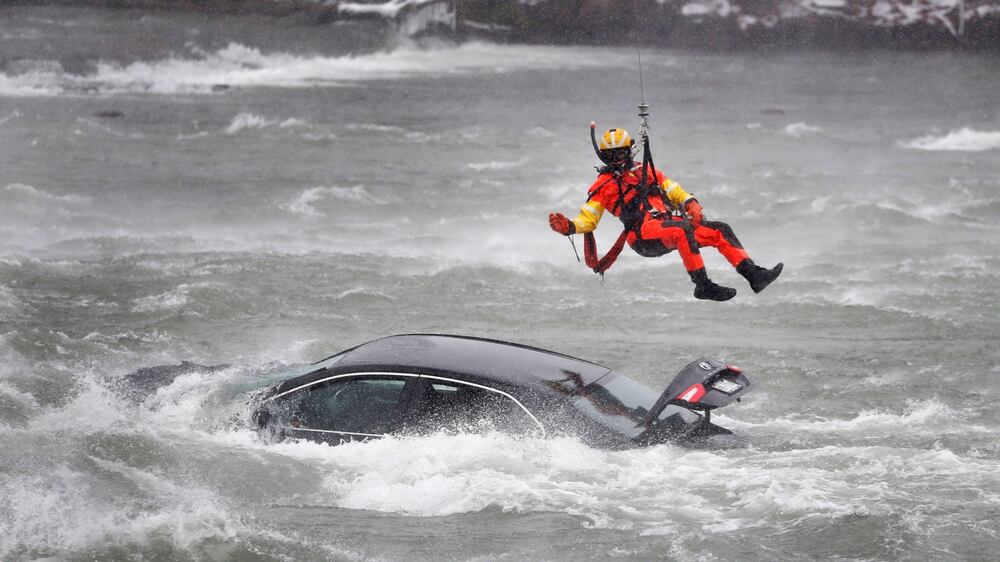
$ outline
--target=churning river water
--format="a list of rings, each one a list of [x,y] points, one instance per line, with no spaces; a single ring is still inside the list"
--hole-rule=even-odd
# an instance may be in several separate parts
[[[656,162],[701,200],[708,216],[730,222],[759,264],[786,263],[782,279],[757,296],[711,248],[704,252],[711,277],[740,291],[729,303],[696,301],[677,255],[645,260],[627,250],[601,283],[546,224],[549,210],[575,214],[594,175],[588,124],[636,128],[639,96],[635,49],[386,40],[361,24],[317,26],[296,20],[154,12],[0,7],[0,559],[599,560],[997,559],[1000,549],[1000,61],[971,53],[642,53]],[[565,437],[521,440],[499,435],[442,435],[343,445],[265,444],[247,426],[249,396],[283,366],[313,361],[375,337],[404,332],[457,333],[513,340],[591,359],[661,389],[689,360],[712,355],[754,374],[757,390],[715,416],[745,441],[734,449],[700,450],[667,445],[613,453]],[[190,373],[138,397],[117,392],[122,376],[141,367],[185,361],[228,367]],[[618,221],[607,217],[598,234],[603,249],[618,235]]]

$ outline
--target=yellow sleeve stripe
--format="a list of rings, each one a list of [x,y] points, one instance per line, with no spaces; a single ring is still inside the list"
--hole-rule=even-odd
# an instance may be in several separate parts
[[[678,208],[682,208],[685,202],[693,197],[689,194],[676,182],[668,178],[661,185],[662,188],[671,204]]]
[[[604,211],[603,207],[598,201],[590,200],[581,207],[581,212],[573,220],[575,227],[577,233],[583,233],[592,232],[596,227]]]
[[[581,211],[585,213],[599,217],[603,212],[603,206],[597,201],[589,201],[581,206]]]

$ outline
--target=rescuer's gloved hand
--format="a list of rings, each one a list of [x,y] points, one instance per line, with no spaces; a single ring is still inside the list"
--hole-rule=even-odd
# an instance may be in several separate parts
[[[566,217],[560,213],[550,213],[549,218],[549,223],[552,230],[563,235],[568,235],[575,234],[575,224],[573,223]]]
[[[703,220],[703,210],[699,203],[695,200],[691,200],[686,205],[686,212],[695,226],[700,226]]]

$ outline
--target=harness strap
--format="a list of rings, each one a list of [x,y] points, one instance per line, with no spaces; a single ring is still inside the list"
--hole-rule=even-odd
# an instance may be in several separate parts
[[[638,231],[643,215],[652,208],[648,200],[651,195],[651,191],[666,199],[658,189],[650,190],[649,174],[652,170],[654,185],[656,182],[655,167],[649,147],[648,137],[644,137],[642,171],[639,183],[635,188],[631,188],[634,192],[633,199],[628,203],[635,206],[639,216],[633,218],[635,224],[629,224],[624,216],[620,217],[625,225],[625,227],[613,245],[603,257],[599,257],[596,245],[596,240],[592,232],[584,233],[584,247],[585,263],[596,273],[603,275],[605,271],[611,267],[618,257],[623,249],[629,233],[635,230],[638,237]],[[592,198],[596,192],[613,179],[617,183],[619,190],[619,196],[616,202],[617,207],[625,207],[625,187],[621,177],[614,175],[599,186],[588,193],[588,198]]]
[[[592,232],[584,234],[585,263],[589,267],[596,273],[603,274],[614,263],[624,247],[629,231],[624,229],[616,241],[608,252],[603,257],[599,258],[596,245],[596,240]]]

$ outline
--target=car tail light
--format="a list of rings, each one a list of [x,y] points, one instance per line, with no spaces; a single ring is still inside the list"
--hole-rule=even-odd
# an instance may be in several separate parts
[[[705,395],[705,389],[703,385],[698,383],[692,385],[682,392],[677,395],[676,399],[688,402],[689,403],[696,403]]]

